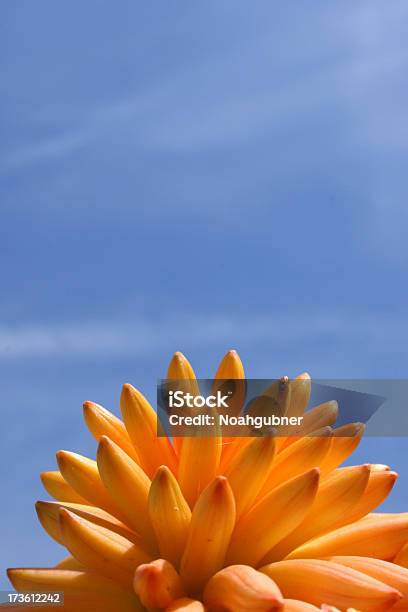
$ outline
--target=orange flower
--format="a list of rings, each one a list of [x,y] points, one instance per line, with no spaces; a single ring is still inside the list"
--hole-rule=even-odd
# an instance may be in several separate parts
[[[382,464],[339,467],[360,443],[364,428],[359,422],[332,429],[338,412],[336,402],[328,402],[307,412],[303,425],[292,438],[282,429],[278,438],[236,438],[216,436],[170,439],[157,435],[157,414],[140,392],[127,383],[120,398],[123,421],[96,403],[84,402],[85,422],[99,444],[96,461],[64,450],[57,453],[59,471],[42,473],[43,485],[55,501],[38,501],[36,507],[41,524],[51,537],[66,547],[70,555],[51,569],[9,569],[8,574],[15,589],[23,592],[64,591],[66,612],[127,612],[143,610],[159,610],[192,612],[291,611],[335,610],[364,612],[408,609],[408,514],[377,514],[373,512],[390,492],[398,475]],[[310,376],[302,374],[285,386],[285,408],[290,416],[302,416],[310,399]],[[198,388],[193,368],[181,353],[174,354],[167,378],[186,380],[186,387],[194,393]],[[244,368],[236,351],[229,351],[217,370],[216,379],[244,379]]]

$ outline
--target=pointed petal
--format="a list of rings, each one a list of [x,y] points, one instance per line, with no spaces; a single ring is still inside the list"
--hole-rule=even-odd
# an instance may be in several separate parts
[[[338,414],[338,404],[336,400],[331,400],[314,407],[305,413],[300,430],[300,435],[306,435],[324,427],[332,425],[336,422]]]
[[[315,468],[308,472],[296,477],[272,491],[249,511],[247,515],[242,518],[235,529],[227,555],[227,564],[242,563],[256,567],[268,551],[296,527],[307,513],[312,504],[318,489],[319,475],[319,470]]]
[[[239,355],[236,350],[229,350],[224,356],[220,363],[215,376],[215,380],[228,380],[233,379],[237,380],[245,378],[244,367]]]
[[[105,510],[109,513],[118,516],[118,509],[108,493],[101,480],[96,461],[72,452],[64,451],[57,451],[57,461],[61,472],[64,478],[78,494],[89,502]]]
[[[304,600],[318,606],[324,603],[344,609],[350,606],[360,608],[367,612],[382,610],[387,610],[401,598],[401,594],[395,589],[373,578],[347,567],[331,562],[312,559],[301,559],[293,561],[283,561],[267,565],[260,570],[276,581],[285,597]]]
[[[333,400],[321,404],[307,411],[304,415],[302,423],[299,427],[280,427],[278,430],[280,437],[286,429],[286,438],[279,437],[280,442],[278,447],[280,452],[295,442],[301,437],[308,435],[320,429],[334,424],[338,415],[338,403]]]
[[[132,588],[133,572],[139,564],[150,561],[149,555],[138,546],[119,535],[103,527],[94,524],[62,508],[60,512],[60,521],[64,542],[70,552],[84,567],[97,572],[106,577],[114,580],[128,588]]]
[[[365,427],[364,423],[351,423],[333,430],[333,437],[331,446],[328,453],[320,465],[322,476],[330,472],[341,464],[352,454],[359,444],[364,433]]]
[[[187,589],[188,594],[193,595],[199,594],[210,577],[222,568],[232,532],[235,524],[235,503],[232,491],[226,478],[219,475],[201,494],[193,510],[187,543],[181,562],[181,577]]]
[[[365,492],[370,478],[371,472],[369,465],[362,465],[338,470],[331,473],[329,477],[322,482],[314,503],[312,507],[307,528],[307,539],[313,537],[318,534],[323,533],[343,525],[345,521],[349,522],[345,516],[352,512],[361,499]]]
[[[274,461],[271,472],[267,479],[265,484],[261,491],[260,496],[267,494],[272,489],[286,481],[307,470],[319,466],[330,449],[332,433],[331,427],[327,427],[317,432],[315,436],[302,438],[297,441],[281,452],[277,455]]]
[[[35,505],[38,518],[42,526],[50,537],[63,546],[64,546],[64,541],[63,541],[59,523],[59,506],[57,502],[55,507],[51,502],[46,502],[38,501]]]
[[[203,604],[199,601],[188,598],[182,598],[175,601],[169,606],[166,608],[166,612],[205,612],[205,608]]]
[[[40,473],[41,479],[44,487],[51,497],[57,500],[64,501],[86,504],[89,503],[85,498],[81,496],[68,484],[59,471],[48,471]]]
[[[212,393],[215,394],[219,392],[225,395],[229,395],[227,412],[229,416],[237,416],[241,414],[244,406],[246,391],[246,387],[244,369],[242,362],[238,354],[235,350],[229,350],[223,358],[216,372],[213,384]],[[237,429],[226,424],[221,427],[222,436],[224,437],[225,446],[223,446],[223,450],[227,447],[229,442],[235,437]]]
[[[399,609],[403,606],[408,607],[408,569],[407,569],[386,561],[364,557],[354,556],[337,556],[329,559],[331,561],[351,568],[377,579],[399,591],[403,597],[393,609]]]
[[[97,507],[70,503],[66,502],[49,502],[55,509],[64,508],[70,511],[70,512],[95,524],[105,528],[131,541],[136,544],[141,544],[141,539],[139,535],[133,531],[126,525],[119,521],[116,517]],[[59,519],[59,510],[58,512],[58,521]]]
[[[176,478],[166,466],[162,466],[158,470],[151,484],[148,501],[150,519],[155,533],[161,555],[172,563],[178,569],[181,557],[186,544],[191,517],[191,511],[183,496]]]
[[[162,609],[167,607],[174,601],[184,596],[184,589],[180,577],[173,566],[167,560],[159,559],[147,564],[140,565],[136,570],[133,583],[134,589],[142,604],[147,608],[158,608]]]
[[[152,478],[157,468],[161,465],[168,465],[174,474],[176,471],[176,457],[174,449],[166,436],[157,436],[157,416],[155,412],[143,395],[130,384],[124,384],[121,396],[121,409],[126,428],[132,441],[134,446],[137,450],[141,466],[148,476]]]
[[[275,452],[275,439],[271,436],[266,436],[253,439],[252,441],[241,449],[233,459],[225,473],[228,480],[233,491],[236,503],[236,511],[237,519],[246,512],[253,504],[264,484],[272,468],[272,464]]]
[[[148,497],[151,481],[139,465],[132,459],[117,445],[104,435],[100,441],[97,454],[97,464],[102,481],[121,513],[126,519],[126,523],[141,536],[149,550],[156,551],[156,546],[154,532],[148,514]]]
[[[317,558],[342,555],[349,555],[364,556],[388,560],[392,560],[400,549],[408,539],[408,518],[396,516],[397,517],[364,520],[342,527],[307,542],[290,553],[287,559],[296,559]]]
[[[223,569],[213,576],[206,585],[203,599],[205,604],[211,610],[222,610],[226,612],[246,612],[250,610],[261,612],[271,612],[283,609],[283,600],[282,595],[276,583],[265,575],[246,565],[233,565]]]
[[[332,472],[331,477],[322,482],[310,510],[299,525],[267,555],[266,563],[283,559],[288,553],[310,539],[334,529],[347,522],[348,513],[356,505],[363,494],[370,476],[370,466],[363,465]]]
[[[137,612],[142,610],[137,598],[131,591],[127,591],[114,582],[96,574],[85,572],[56,569],[9,569],[8,573],[9,579],[16,590],[20,592],[42,592],[47,591],[64,592],[64,610],[79,612],[115,612],[119,609],[123,612]]]
[[[387,497],[391,491],[398,477],[397,473],[387,469],[379,470],[370,466],[370,477],[365,491],[356,504],[345,517],[344,524],[354,522],[360,519],[379,506]]]
[[[290,404],[288,412],[288,416],[302,416],[304,413],[310,400],[311,390],[311,379],[309,374],[305,372],[301,374],[291,381],[291,395]]]
[[[183,353],[177,351],[173,356],[171,360],[168,368],[167,377],[168,380],[188,380],[192,382],[196,380],[196,376],[193,368],[188,360]],[[190,392],[194,394],[198,391],[198,387],[193,385],[193,387]]]
[[[184,355],[180,352],[175,352],[169,365],[167,375],[167,379],[177,381],[177,387],[173,390],[182,390],[187,393],[190,393],[195,396],[199,394],[200,392],[195,373],[190,363]],[[183,437],[177,437],[173,432],[173,438],[172,442],[178,455],[183,441]],[[185,384],[180,384],[180,381],[185,381]],[[177,433],[177,427],[173,429]]]
[[[84,419],[90,431],[98,442],[103,435],[107,436],[128,454],[134,461],[139,462],[137,453],[130,439],[125,426],[122,421],[109,411],[94,402],[86,401],[83,406]]]
[[[101,509],[94,506],[90,506],[66,502],[49,502],[39,501],[35,504],[38,517],[43,527],[51,537],[64,546],[64,543],[60,527],[59,516],[59,509],[64,508],[77,515],[118,534],[137,544],[140,544],[140,537],[119,521],[113,516]]]

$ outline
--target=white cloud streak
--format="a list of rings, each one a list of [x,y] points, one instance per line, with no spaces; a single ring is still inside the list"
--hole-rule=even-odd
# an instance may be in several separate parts
[[[326,315],[317,313],[312,316],[297,315],[275,316],[252,316],[249,320],[232,315],[206,316],[200,315],[170,318],[159,321],[141,317],[137,322],[120,324],[110,321],[105,322],[51,325],[29,325],[12,328],[0,328],[0,359],[64,357],[90,357],[98,359],[109,359],[118,356],[154,354],[163,350],[174,350],[181,346],[191,349],[211,346],[219,343],[229,346],[267,343],[275,348],[282,347],[288,350],[305,343],[312,345],[322,337],[343,345],[352,339],[354,344],[359,342],[367,348],[371,346],[385,347],[403,341],[401,330],[406,329],[406,320],[387,319],[371,315],[349,318],[341,314]]]
[[[45,162],[58,160],[76,151],[87,142],[86,136],[82,129],[78,131],[64,134],[42,142],[34,143],[10,152],[3,160],[0,166],[0,172],[5,174],[41,163]]]
[[[401,103],[397,109],[391,108],[388,93],[393,84],[406,69],[406,50],[398,35],[408,13],[407,4],[396,2],[391,10],[374,2],[348,8],[341,6],[341,20],[334,8],[316,21],[316,25],[335,34],[330,40],[317,36],[301,55],[302,43],[297,52],[286,45],[283,50],[283,68],[289,71],[290,76],[282,80],[275,75],[267,76],[255,71],[253,79],[248,77],[261,60],[261,66],[274,51],[269,32],[258,40],[245,39],[240,50],[239,65],[252,87],[241,89],[242,84],[235,73],[230,74],[237,52],[235,47],[224,51],[224,55],[197,59],[152,84],[141,93],[132,93],[103,107],[77,108],[78,127],[47,141],[31,143],[4,156],[0,171],[5,173],[38,163],[60,159],[84,146],[94,143],[112,142],[141,151],[160,152],[193,152],[229,146],[256,138],[265,132],[281,129],[287,122],[296,123],[304,121],[304,117],[340,103],[349,116],[347,136],[352,147],[382,148],[383,143],[388,147],[407,146],[398,127],[406,116],[406,106]],[[218,88],[218,92],[209,98],[205,93],[207,87]],[[329,54],[329,60],[322,56],[323,51]],[[384,121],[377,121],[383,112]],[[384,122],[390,129],[384,130]]]

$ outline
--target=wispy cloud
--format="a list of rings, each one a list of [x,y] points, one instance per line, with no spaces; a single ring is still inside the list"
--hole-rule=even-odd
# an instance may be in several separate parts
[[[5,156],[0,165],[0,173],[6,174],[10,172],[22,170],[28,167],[42,163],[52,161],[56,161],[78,150],[86,141],[85,132],[81,130],[80,131],[63,134],[47,140],[29,144],[23,147],[11,151]]]
[[[231,315],[193,315],[170,317],[162,320],[142,318],[132,322],[118,323],[110,321],[96,323],[64,323],[57,325],[28,325],[15,328],[0,328],[0,358],[11,359],[30,357],[82,357],[90,356],[97,359],[104,359],[119,355],[144,355],[177,348],[181,346],[192,349],[222,343],[226,346],[231,346],[255,343],[264,343],[288,350],[305,343],[315,343],[324,338],[336,343],[359,342],[379,346],[404,341],[400,332],[406,328],[406,319],[388,319],[384,317],[369,315],[350,318],[340,313],[327,314],[316,313],[308,316],[297,314],[271,316],[252,316],[248,319]]]
[[[239,67],[252,86],[242,89],[234,71],[229,75],[238,50],[232,45],[206,57],[196,56],[168,74],[160,75],[142,91],[130,91],[122,97],[104,104],[77,108],[77,128],[44,141],[32,142],[3,156],[1,171],[7,172],[49,160],[60,159],[86,144],[107,142],[142,151],[171,152],[192,152],[230,146],[255,139],[267,131],[279,130],[288,122],[295,125],[306,117],[331,104],[349,107],[350,114],[347,128],[351,145],[382,146],[384,140],[390,146],[403,143],[395,124],[405,113],[405,106],[388,114],[393,129],[383,130],[384,121],[378,122],[378,113],[386,113],[390,103],[387,86],[378,91],[379,81],[392,86],[406,65],[405,49],[399,44],[398,32],[408,13],[405,3],[394,3],[392,12],[377,4],[363,3],[362,7],[341,8],[342,19],[338,20],[338,11],[323,12],[318,24],[327,31],[333,30],[337,35],[329,39],[316,38],[303,50],[290,48],[290,40],[281,42],[286,73],[266,75],[254,68],[275,52],[274,40],[268,30],[255,40],[251,37],[244,38],[240,46]],[[215,89],[214,95],[208,96],[208,88]],[[322,49],[329,54],[329,59],[322,56]],[[370,106],[365,102],[370,95]],[[376,121],[376,130],[371,129]],[[59,109],[53,109],[53,116]]]

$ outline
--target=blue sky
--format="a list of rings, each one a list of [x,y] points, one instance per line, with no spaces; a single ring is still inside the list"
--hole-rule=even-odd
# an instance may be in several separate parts
[[[37,526],[33,502],[43,496],[38,471],[55,468],[54,451],[63,448],[94,454],[94,445],[82,422],[81,401],[91,398],[117,411],[121,383],[131,382],[151,395],[174,349],[186,352],[202,377],[211,376],[221,355],[229,348],[238,348],[252,377],[269,377],[309,370],[315,377],[407,377],[407,329],[406,232],[408,219],[406,169],[408,138],[406,1],[387,3],[371,0],[346,3],[298,2],[295,7],[263,0],[250,4],[239,0],[169,3],[56,2],[25,0],[3,3],[0,10],[1,104],[0,178],[1,214],[0,390],[3,431],[0,453],[0,477],[4,496],[0,508],[0,566],[51,565],[64,554]],[[355,460],[390,462],[403,473],[387,508],[401,512],[408,493],[405,439],[366,441]]]

